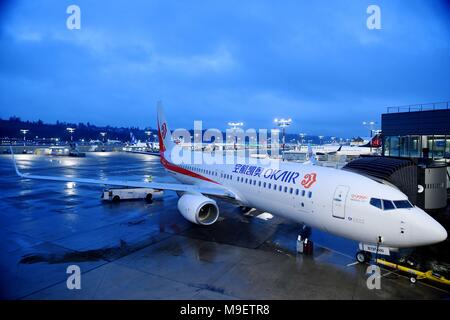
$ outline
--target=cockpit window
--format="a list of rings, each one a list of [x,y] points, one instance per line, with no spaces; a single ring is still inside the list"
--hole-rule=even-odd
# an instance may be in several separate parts
[[[397,201],[393,201],[395,205],[396,208],[401,209],[407,208],[411,208],[414,206],[407,200],[399,200]]]
[[[373,206],[378,207],[376,208],[382,209],[382,206],[381,199],[375,198],[371,198],[370,200],[370,204]]]
[[[392,201],[388,200],[383,200],[383,206],[384,210],[391,210],[395,209],[394,204],[393,205]]]

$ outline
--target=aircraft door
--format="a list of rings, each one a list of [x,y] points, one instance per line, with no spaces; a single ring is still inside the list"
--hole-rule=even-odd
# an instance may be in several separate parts
[[[334,194],[332,208],[332,213],[333,217],[343,219],[345,219],[345,211],[346,199],[349,191],[349,187],[340,185],[341,186],[337,186]]]

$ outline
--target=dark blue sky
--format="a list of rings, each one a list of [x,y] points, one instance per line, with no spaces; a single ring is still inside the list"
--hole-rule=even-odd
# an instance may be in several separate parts
[[[289,131],[341,136],[368,135],[361,123],[365,120],[379,120],[385,106],[450,100],[450,29],[449,8],[445,1],[434,0],[412,1],[360,1],[356,0],[288,1],[234,0],[212,1],[135,1],[50,0],[30,1],[20,0],[1,5],[0,62],[0,118],[16,115],[26,119],[53,122],[57,120],[126,126],[155,127],[155,102],[162,99],[171,127],[193,127],[193,120],[203,120],[206,127],[225,128],[226,121],[244,121],[247,127],[271,128],[274,117],[291,116],[295,122]],[[81,7],[81,30],[67,30],[66,25],[66,7],[74,3]],[[375,3],[381,7],[382,30],[367,30],[367,6]]]

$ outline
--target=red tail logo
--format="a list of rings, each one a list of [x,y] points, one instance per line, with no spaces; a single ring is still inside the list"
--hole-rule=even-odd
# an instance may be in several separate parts
[[[167,132],[167,128],[166,123],[163,123],[161,128],[162,138],[165,139]]]
[[[301,185],[305,187],[303,188],[310,188],[316,181],[316,173],[310,173],[312,174],[307,174],[305,175],[303,180],[301,181]]]

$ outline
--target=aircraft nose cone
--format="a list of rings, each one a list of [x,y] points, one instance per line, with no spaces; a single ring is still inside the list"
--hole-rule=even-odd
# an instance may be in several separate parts
[[[415,229],[420,232],[416,235],[420,238],[421,245],[429,245],[441,242],[447,239],[448,235],[446,229],[438,222],[429,216],[427,215],[422,215],[423,219],[417,224]]]
[[[434,224],[433,231],[434,239],[436,243],[441,242],[446,240],[448,235],[446,230],[442,225],[437,222]]]

